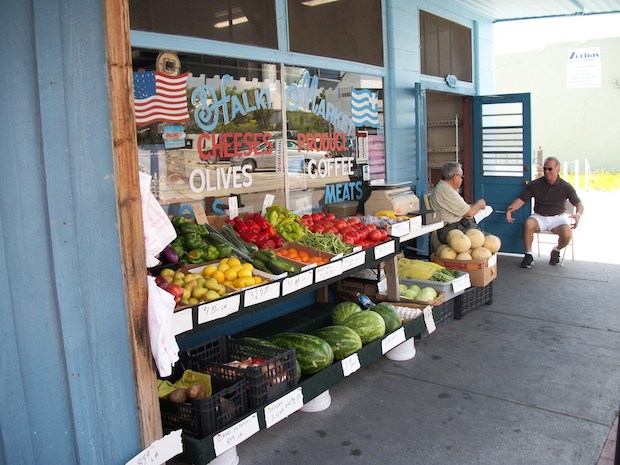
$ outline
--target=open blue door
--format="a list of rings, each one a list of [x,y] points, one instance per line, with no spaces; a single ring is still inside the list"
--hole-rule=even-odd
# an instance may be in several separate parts
[[[509,225],[505,219],[506,207],[523,192],[524,187],[531,179],[532,150],[531,143],[530,94],[503,95],[474,97],[472,111],[473,143],[474,199],[484,198],[487,204],[493,207],[493,213],[481,222],[480,228],[485,231],[500,237],[502,241],[501,252],[524,253],[522,236],[523,224],[531,212],[531,204],[527,204],[514,214],[515,222]]]

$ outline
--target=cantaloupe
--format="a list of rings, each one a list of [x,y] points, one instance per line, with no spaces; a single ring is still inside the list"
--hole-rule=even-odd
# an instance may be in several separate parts
[[[484,247],[479,247],[472,250],[472,254],[471,255],[473,260],[485,260],[489,258],[493,255],[490,250]]]
[[[501,241],[499,237],[494,235],[487,235],[484,240],[483,247],[487,248],[492,254],[496,254],[499,250],[501,246]]]
[[[457,254],[451,247],[447,246],[448,247],[443,248],[439,254],[438,253],[439,258],[448,259],[452,260],[456,258]]]
[[[485,238],[484,234],[479,229],[474,228],[466,230],[465,234],[470,239],[471,243],[471,247],[472,249],[483,246]]]
[[[450,244],[450,241],[453,237],[461,235],[464,235],[463,231],[462,231],[458,229],[454,229],[452,230],[451,230],[447,233],[446,238],[447,243]]]
[[[472,247],[471,241],[468,236],[463,233],[459,234],[456,234],[451,237],[448,237],[448,243],[453,250],[458,254],[459,253],[465,252]]]
[[[456,257],[456,260],[472,260],[472,257],[470,253],[466,252],[461,252],[463,253],[459,253]]]

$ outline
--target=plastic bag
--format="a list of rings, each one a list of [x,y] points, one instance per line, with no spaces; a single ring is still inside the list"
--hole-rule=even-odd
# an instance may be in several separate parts
[[[436,271],[445,268],[437,263],[418,260],[402,258],[398,260],[398,276],[406,278],[420,280],[429,280],[434,274]]]

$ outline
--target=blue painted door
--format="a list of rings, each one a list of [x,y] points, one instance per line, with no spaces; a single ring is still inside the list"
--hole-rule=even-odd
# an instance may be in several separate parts
[[[487,204],[493,207],[493,213],[481,222],[482,229],[501,238],[502,242],[501,252],[524,253],[522,236],[523,224],[531,212],[531,207],[529,203],[513,214],[514,224],[508,224],[505,218],[506,208],[523,191],[524,187],[531,179],[532,152],[531,141],[530,94],[512,94],[510,95],[482,96],[473,98],[472,121],[474,192],[474,199],[484,198]]]

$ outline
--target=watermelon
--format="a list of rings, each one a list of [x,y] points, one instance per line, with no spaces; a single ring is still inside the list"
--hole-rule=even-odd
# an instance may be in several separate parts
[[[369,343],[384,336],[386,329],[385,323],[381,315],[373,311],[368,310],[355,313],[348,317],[342,324],[356,331],[359,335],[364,345]]]
[[[332,310],[332,323],[335,325],[341,325],[344,320],[351,315],[358,312],[362,311],[359,305],[353,302],[342,302],[335,306]]]
[[[390,333],[394,331],[402,326],[402,320],[400,316],[396,310],[392,305],[383,303],[373,306],[370,310],[380,314],[384,320],[386,327],[386,333]]]
[[[326,368],[332,364],[334,359],[334,353],[328,342],[316,336],[303,333],[284,332],[275,335],[269,338],[270,341],[279,346],[289,348],[294,348],[296,352],[296,357],[300,364],[304,374],[314,374]]]
[[[334,353],[334,360],[340,360],[356,352],[362,348],[362,342],[360,336],[352,329],[343,325],[334,325],[321,328],[313,333],[314,335],[319,337],[329,343]]]
[[[259,338],[251,337],[240,337],[238,341],[251,344],[258,345],[262,345],[267,347],[279,349],[283,349],[283,347],[275,344],[268,340]],[[299,381],[301,377],[302,373],[302,369],[299,361],[295,358],[295,370],[297,380]]]

